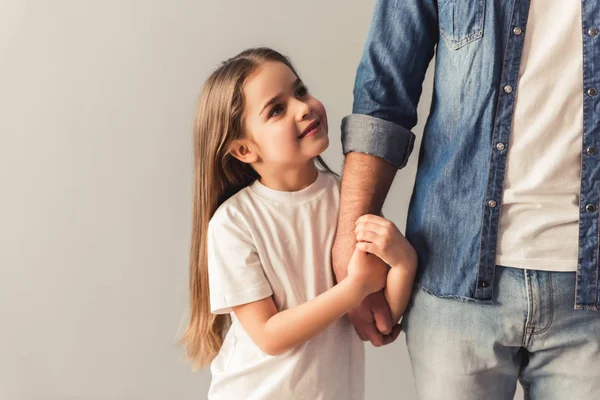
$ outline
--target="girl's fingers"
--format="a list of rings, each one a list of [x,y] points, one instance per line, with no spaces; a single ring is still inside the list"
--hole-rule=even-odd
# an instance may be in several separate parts
[[[386,229],[383,225],[375,223],[369,222],[362,222],[358,224],[357,224],[355,228],[355,233],[357,233],[361,231],[371,231],[376,233],[382,235],[386,234],[387,230]]]
[[[381,250],[381,249],[376,243],[368,242],[357,242],[356,247],[361,250],[375,255],[381,259],[385,262],[386,262],[384,255]]]
[[[376,250],[377,252],[377,250],[376,246],[372,243],[368,242],[358,242],[355,247],[363,251],[377,255]]]
[[[382,217],[372,214],[367,214],[358,218],[356,222],[357,224],[365,222],[370,223],[386,226],[390,224],[390,221]]]
[[[359,231],[358,231],[356,235],[356,239],[359,241],[363,241],[375,243],[381,246],[381,236],[375,232],[371,231],[361,230]]]

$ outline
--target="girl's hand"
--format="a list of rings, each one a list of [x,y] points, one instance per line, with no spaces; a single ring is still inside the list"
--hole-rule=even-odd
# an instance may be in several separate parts
[[[393,268],[402,268],[416,271],[418,258],[415,250],[409,242],[399,230],[394,223],[382,217],[374,215],[369,214],[361,216],[357,221],[355,230],[357,242],[356,248],[376,255]]]
[[[355,249],[348,265],[348,278],[356,282],[365,296],[378,291],[382,289],[385,285],[388,271],[388,267],[378,259],[360,250]]]

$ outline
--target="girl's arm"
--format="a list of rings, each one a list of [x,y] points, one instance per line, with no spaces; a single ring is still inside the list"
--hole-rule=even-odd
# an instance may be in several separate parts
[[[298,306],[279,312],[276,307],[271,297],[254,302],[234,307],[233,312],[249,336],[262,351],[270,355],[279,355],[300,345],[312,338],[361,302],[368,294],[380,290],[385,283],[386,275],[386,267],[370,269],[367,260],[367,254],[360,251],[355,251],[348,268],[350,274],[348,278],[320,295]]]
[[[392,314],[392,322],[397,323],[405,311],[411,296],[416,272],[418,258],[415,250],[404,236],[392,222],[382,217],[374,215],[364,215],[357,220],[355,232],[357,241],[357,248],[375,255],[391,266],[388,275],[384,292]]]
[[[386,285],[384,291],[386,299],[389,304],[393,323],[396,324],[403,315],[407,307],[411,297],[415,274],[414,272],[407,271],[401,268],[391,268],[388,273]]]

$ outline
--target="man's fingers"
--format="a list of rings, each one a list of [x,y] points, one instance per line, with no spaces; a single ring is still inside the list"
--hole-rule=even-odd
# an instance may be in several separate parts
[[[363,334],[361,330],[359,330],[355,325],[355,330],[361,341],[366,341],[368,340],[366,336],[364,335]]]
[[[353,325],[354,325],[355,330],[359,337],[362,341],[368,341],[367,336],[363,333],[363,329],[362,324],[363,326],[364,322],[360,317],[357,310],[355,310],[348,313],[348,317]]]
[[[374,346],[379,347],[391,342],[395,340],[399,332],[399,328],[393,329],[390,311],[382,291],[380,291],[370,295],[362,302],[360,306],[348,313],[348,316],[361,340],[371,342]],[[385,335],[390,336],[387,339]]]
[[[378,330],[375,324],[371,310],[363,305],[347,314],[353,324],[358,335],[361,340],[370,342],[377,347],[382,346],[384,342],[384,337]]]
[[[384,342],[384,337],[376,328],[375,324],[372,324],[365,327],[366,328],[365,335],[368,341],[370,341],[373,346],[378,347],[383,346]]]
[[[391,318],[386,319],[381,317],[377,318],[377,313],[375,319],[377,329],[381,334],[386,335],[390,334],[392,330]]]
[[[387,335],[391,333],[393,327],[389,308],[385,302],[385,297],[383,304],[379,304],[373,307],[373,313],[375,324],[377,328],[383,335]]]
[[[393,327],[391,332],[390,334],[383,337],[384,346],[385,345],[387,345],[395,341],[401,332],[401,325],[399,324]]]

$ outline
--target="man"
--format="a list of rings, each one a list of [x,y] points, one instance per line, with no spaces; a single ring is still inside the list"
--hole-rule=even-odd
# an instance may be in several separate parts
[[[333,260],[338,281],[345,277],[345,266],[355,244],[354,221],[362,214],[379,212],[397,170],[405,165],[413,146],[416,111],[426,70],[435,50],[436,66],[432,105],[422,140],[417,176],[408,215],[406,235],[419,254],[419,267],[412,305],[403,322],[419,399],[512,399],[519,379],[529,399],[599,399],[600,393],[600,267],[599,263],[600,141],[600,1],[542,0],[379,0],[376,4],[373,20],[355,82],[353,114],[343,119],[342,138],[346,159],[343,175],[341,207]],[[380,292],[368,298],[349,315],[360,336],[378,346],[392,342],[400,329],[391,327],[389,312]]]

